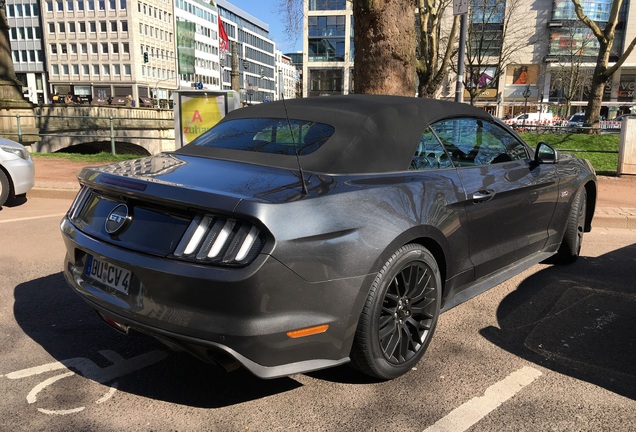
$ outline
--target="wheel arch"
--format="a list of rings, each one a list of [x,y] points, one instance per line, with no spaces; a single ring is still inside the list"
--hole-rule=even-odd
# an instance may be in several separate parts
[[[7,180],[9,184],[9,192],[8,197],[11,198],[15,196],[15,191],[12,177],[8,171],[4,166],[0,165],[0,169],[7,179]]]
[[[423,226],[414,227],[406,231],[400,235],[385,248],[374,264],[372,273],[377,273],[384,265],[389,258],[399,249],[407,244],[414,243],[421,245],[431,253],[435,259],[440,272],[442,283],[442,295],[446,295],[446,282],[448,274],[453,269],[449,269],[450,257],[450,247],[447,240],[441,231],[434,227],[429,225],[421,225]]]
[[[585,183],[584,188],[586,192],[587,196],[586,210],[585,219],[585,232],[590,232],[592,227],[592,221],[595,211],[597,195],[597,184],[592,180],[590,180]]]

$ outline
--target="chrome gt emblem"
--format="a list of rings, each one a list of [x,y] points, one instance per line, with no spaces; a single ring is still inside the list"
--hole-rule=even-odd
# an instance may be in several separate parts
[[[106,219],[105,224],[105,229],[107,233],[111,234],[115,234],[123,228],[126,223],[130,219],[128,211],[128,207],[124,204],[120,204],[111,211]]]

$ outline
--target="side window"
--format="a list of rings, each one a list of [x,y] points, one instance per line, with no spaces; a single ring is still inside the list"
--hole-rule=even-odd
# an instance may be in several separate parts
[[[481,165],[527,159],[528,155],[525,147],[508,131],[496,124],[483,119],[469,118],[460,118],[441,121],[430,127],[440,138],[452,160],[454,166],[459,167]]]
[[[411,170],[427,170],[445,168],[451,167],[452,165],[442,145],[430,128],[426,128],[421,135],[419,142],[409,168]]]

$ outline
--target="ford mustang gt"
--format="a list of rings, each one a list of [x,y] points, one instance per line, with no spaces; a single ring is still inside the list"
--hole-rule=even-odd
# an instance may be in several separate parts
[[[124,332],[140,332],[230,370],[242,366],[261,378],[272,378],[350,363],[357,369],[378,379],[391,379],[406,373],[421,359],[430,342],[440,314],[545,259],[567,264],[578,257],[583,234],[591,229],[597,191],[595,171],[587,161],[559,152],[544,142],[531,149],[514,131],[486,112],[466,104],[397,96],[352,95],[279,101],[235,110],[210,130],[176,151],[80,171],[81,189],[60,226],[66,247],[64,274],[70,285],[108,324]]]

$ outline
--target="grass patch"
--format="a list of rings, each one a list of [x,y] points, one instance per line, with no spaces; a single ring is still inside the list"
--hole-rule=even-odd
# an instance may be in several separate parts
[[[36,152],[31,155],[36,159],[40,158],[59,159],[63,159],[75,162],[102,164],[139,158],[141,155],[121,154],[113,155],[107,152],[103,152],[94,154],[66,153],[42,153]]]
[[[565,153],[570,153],[578,157],[587,159],[593,166],[598,174],[603,175],[616,175],[618,164],[618,151],[620,143],[620,134],[602,134],[598,135],[582,134],[558,134],[536,133],[521,133],[520,135],[531,147],[535,147],[538,142],[543,141],[553,146],[557,149]]]

